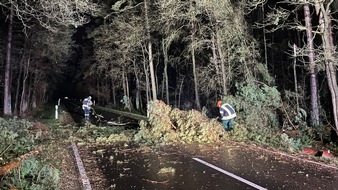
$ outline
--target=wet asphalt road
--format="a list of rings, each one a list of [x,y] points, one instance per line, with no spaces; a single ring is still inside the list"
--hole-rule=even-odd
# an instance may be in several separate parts
[[[216,190],[229,189],[227,190],[260,189],[302,190],[315,189],[328,189],[333,190],[338,189],[338,169],[324,164],[310,162],[306,160],[280,153],[269,151],[256,147],[234,142],[227,142],[225,141],[218,144],[202,144],[180,145],[150,147],[144,145],[124,144],[112,146],[100,147],[91,147],[89,152],[94,152],[91,156],[96,157],[107,182],[107,189],[116,189],[120,190],[135,189],[150,189],[148,190],[161,189],[203,190],[205,189]],[[82,119],[82,112],[76,111],[75,107],[73,113],[81,124]],[[101,155],[93,154],[98,150],[103,151]],[[69,110],[71,106],[68,105]]]
[[[110,186],[114,186],[114,189],[178,189],[187,190],[192,189],[201,190],[205,189],[216,190],[227,189],[232,190],[255,189],[283,189],[287,190],[330,189],[338,189],[338,169],[301,160],[284,155],[274,153],[239,144],[235,145],[212,145],[196,145],[174,146],[165,146],[156,148],[127,146],[124,145],[112,147],[110,146],[97,148],[93,147],[91,151],[100,150],[105,150],[102,155],[96,156]],[[166,168],[172,168],[175,172],[160,172]],[[208,163],[207,165],[195,160],[197,159]]]

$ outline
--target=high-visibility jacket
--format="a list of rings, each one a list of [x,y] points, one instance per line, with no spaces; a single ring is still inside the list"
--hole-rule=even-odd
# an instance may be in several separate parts
[[[228,120],[236,117],[236,113],[233,107],[230,105],[226,103],[222,104],[219,110],[220,114],[222,118],[222,120]]]
[[[90,108],[91,104],[92,106],[92,102],[89,98],[85,98],[83,101],[82,109],[83,107],[83,109],[88,108]]]

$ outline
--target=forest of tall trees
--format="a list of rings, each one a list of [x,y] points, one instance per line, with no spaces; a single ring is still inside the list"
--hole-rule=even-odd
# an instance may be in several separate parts
[[[338,131],[338,90],[336,73],[337,53],[336,55],[335,14],[338,3],[333,0],[294,0],[290,1],[268,0],[105,0],[101,1],[83,0],[70,1],[66,0],[0,0],[2,10],[1,14],[0,45],[1,71],[0,88],[2,114],[8,116],[18,115],[23,116],[32,109],[37,108],[50,101],[57,95],[78,96],[90,93],[101,104],[117,106],[122,99],[127,100],[129,109],[141,111],[146,109],[147,102],[159,99],[174,107],[212,111],[218,99],[222,99],[234,105],[239,114],[236,121],[243,124],[252,130],[266,129],[305,130],[310,127],[323,134],[326,130]]]

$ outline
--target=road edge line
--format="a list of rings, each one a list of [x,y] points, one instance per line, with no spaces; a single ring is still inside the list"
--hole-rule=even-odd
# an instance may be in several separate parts
[[[82,160],[81,160],[79,152],[77,147],[75,143],[73,141],[71,144],[76,161],[78,169],[80,174],[80,178],[81,178],[84,190],[92,190],[89,180],[86,174],[86,173]]]
[[[231,177],[248,185],[250,185],[250,186],[260,190],[267,190],[267,189],[254,183],[247,180],[241,177],[227,171],[216,166],[205,161],[195,157],[192,158],[192,159],[203,164],[216,170]]]

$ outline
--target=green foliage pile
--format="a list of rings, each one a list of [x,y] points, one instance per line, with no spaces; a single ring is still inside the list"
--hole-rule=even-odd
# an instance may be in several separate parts
[[[111,134],[108,136],[103,137],[99,137],[96,139],[96,143],[99,144],[113,144],[117,142],[126,142],[131,141],[133,137],[132,135],[128,135],[128,131],[125,131],[119,134]]]
[[[116,142],[120,142],[131,141],[135,133],[135,130],[125,130],[124,127],[118,126],[100,126],[92,125],[90,122],[86,123],[84,127],[81,127],[78,131],[77,129],[76,135],[79,141],[83,141],[79,144],[85,143],[104,144],[112,144]]]
[[[201,142],[207,143],[219,141],[220,135],[224,133],[224,130],[219,122],[215,119],[210,119],[205,116],[200,112],[196,111],[197,110],[184,111],[177,109],[173,109],[161,101],[154,101],[149,103],[149,117],[148,121],[141,120],[140,124],[140,128],[139,132],[135,136],[135,140],[139,142],[155,143],[157,144],[162,143],[166,144],[167,143],[182,142],[184,143]]]
[[[59,181],[59,171],[43,161],[43,159],[37,158],[39,156],[29,156],[21,161],[20,166],[7,175],[3,176],[0,182],[0,189],[10,189],[11,187],[21,189],[57,189]],[[27,153],[33,150],[37,150],[38,144],[37,146],[36,140],[40,138],[41,133],[34,132],[28,129],[34,125],[26,120],[16,118],[8,119],[0,118],[0,166],[16,161],[18,157]]]
[[[19,189],[32,190],[55,189],[59,189],[60,175],[59,170],[48,164],[44,163],[40,160],[31,156],[30,158],[23,160],[18,170],[14,170],[13,175],[5,176],[0,183],[2,188],[11,186]]]
[[[19,156],[33,150],[34,140],[36,138],[33,133],[30,132],[29,129],[33,124],[26,120],[21,120],[17,118],[7,120],[3,118],[0,118],[0,159],[0,166],[8,162],[13,160]]]
[[[234,129],[233,134],[230,138],[233,140],[241,142],[256,142],[262,145],[267,145],[265,144],[271,143],[267,137],[266,139],[266,132],[264,133],[259,133],[258,131],[254,131],[247,128],[245,125],[241,124],[236,124]]]
[[[280,94],[276,87],[272,87],[261,83],[250,82],[248,83],[236,84],[237,90],[236,97],[228,96],[224,98],[224,102],[228,102],[234,106],[238,114],[236,120],[241,123],[245,124],[248,128],[253,130],[255,129],[268,127],[275,128],[279,127],[278,114],[278,109],[281,107]]]

